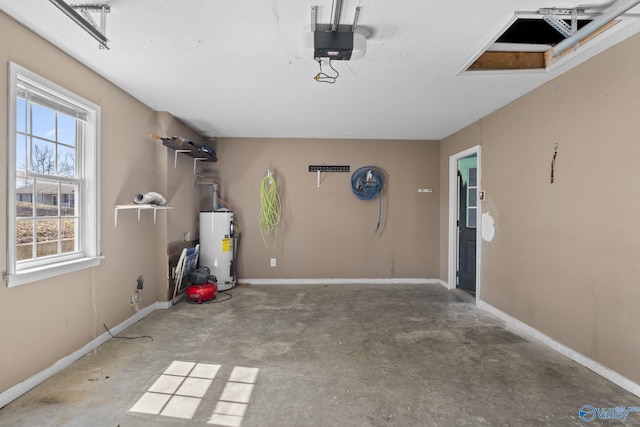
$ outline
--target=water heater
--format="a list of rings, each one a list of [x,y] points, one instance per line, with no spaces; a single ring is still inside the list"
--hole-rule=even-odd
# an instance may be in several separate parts
[[[235,280],[234,267],[234,247],[235,243],[234,228],[234,213],[226,209],[222,209],[211,212],[200,212],[199,219],[199,236],[200,244],[199,265],[202,267],[208,267],[212,274],[216,276],[218,290],[222,291],[230,289],[236,285]]]

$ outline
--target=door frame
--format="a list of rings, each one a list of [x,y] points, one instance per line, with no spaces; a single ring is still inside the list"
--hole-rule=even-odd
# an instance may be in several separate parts
[[[458,260],[458,247],[459,243],[458,228],[456,223],[458,216],[458,160],[475,154],[477,157],[477,181],[479,192],[481,189],[481,170],[481,146],[477,145],[450,156],[449,161],[449,212],[448,265],[448,290],[456,289],[457,285],[456,275]],[[476,306],[480,300],[481,290],[481,277],[480,272],[481,268],[481,208],[482,202],[478,196],[476,215],[477,215],[476,228]]]

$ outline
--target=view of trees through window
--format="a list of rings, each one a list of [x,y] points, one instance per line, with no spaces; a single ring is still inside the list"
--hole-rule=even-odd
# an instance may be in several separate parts
[[[77,149],[76,144],[79,122],[74,118],[47,107],[42,106],[20,97],[17,100],[16,131],[16,260],[25,260],[76,251],[78,222],[77,205],[78,186],[76,164]]]

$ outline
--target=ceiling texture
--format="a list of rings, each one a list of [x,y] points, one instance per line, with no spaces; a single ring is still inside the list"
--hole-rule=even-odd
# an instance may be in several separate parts
[[[617,2],[584,5],[562,0],[463,0],[451,1],[407,0],[400,2],[376,0],[342,0],[339,24],[352,26],[356,10],[360,6],[357,31],[368,38],[364,58],[347,61],[331,61],[339,75],[334,84],[315,81],[320,65],[313,59],[313,50],[301,48],[306,34],[310,32],[312,6],[317,6],[316,23],[332,24],[332,0],[104,0],[111,10],[106,15],[106,35],[109,49],[99,49],[98,42],[47,0],[0,0],[1,10],[156,111],[168,111],[206,137],[329,138],[441,140],[639,31],[638,19],[626,19],[544,69],[507,71],[465,71],[468,66],[515,20],[517,11],[536,14],[540,8],[584,8],[596,14],[605,12]],[[633,18],[640,8],[634,7],[625,14]],[[325,60],[322,71],[333,75]]]

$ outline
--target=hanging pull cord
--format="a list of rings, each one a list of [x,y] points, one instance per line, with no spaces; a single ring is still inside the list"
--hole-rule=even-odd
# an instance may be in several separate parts
[[[322,65],[322,60],[319,59],[318,61],[320,72],[313,78],[318,82],[334,84],[339,76],[339,72],[332,66],[330,58],[328,61],[329,66],[333,71],[336,75],[329,75],[323,72]]]
[[[379,211],[377,224],[375,229],[373,233],[374,237],[376,235],[379,229],[381,221],[382,215],[382,195],[380,195],[379,200]]]
[[[551,174],[550,181],[552,185],[554,183],[555,165],[556,158],[558,151],[558,143],[556,143],[554,147],[554,153],[551,164]]]

